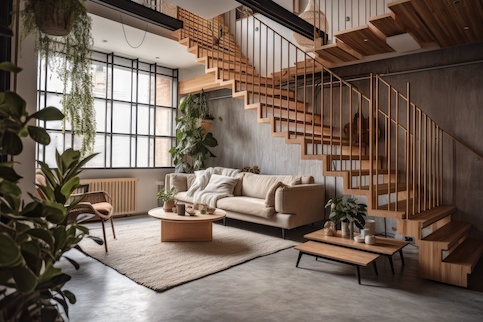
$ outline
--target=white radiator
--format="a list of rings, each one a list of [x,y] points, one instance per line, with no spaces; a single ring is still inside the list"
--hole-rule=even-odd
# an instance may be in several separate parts
[[[89,184],[89,191],[104,191],[108,193],[112,200],[111,200],[114,210],[113,215],[125,215],[137,213],[137,207],[136,203],[137,197],[137,186],[138,178],[101,178],[99,179],[81,179],[80,184]]]

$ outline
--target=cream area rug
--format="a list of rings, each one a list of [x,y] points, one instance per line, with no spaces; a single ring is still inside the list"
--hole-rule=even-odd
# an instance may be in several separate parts
[[[160,242],[160,221],[154,220],[130,225],[120,225],[116,227],[116,241],[112,237],[112,233],[108,223],[106,229],[108,241],[109,252],[105,253],[104,246],[96,244],[91,240],[86,238],[79,244],[85,253],[138,283],[156,291],[162,291],[173,287],[229,268],[256,258],[274,253],[281,250],[289,248],[297,244],[295,242],[218,224],[213,224],[213,242]],[[93,236],[102,236],[102,229],[90,229]]]

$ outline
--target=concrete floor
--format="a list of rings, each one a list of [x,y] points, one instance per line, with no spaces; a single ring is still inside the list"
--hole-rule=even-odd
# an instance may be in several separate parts
[[[362,285],[358,285],[353,267],[328,261],[316,261],[314,257],[303,256],[299,268],[294,268],[298,252],[290,249],[256,259],[221,272],[199,279],[160,293],[141,286],[99,262],[75,250],[70,251],[68,255],[79,263],[81,268],[76,272],[66,260],[60,264],[72,278],[65,286],[77,296],[77,303],[70,306],[70,321],[295,321],[483,321],[483,260],[478,264],[476,273],[471,276],[470,290],[418,278],[417,273],[417,248],[409,244],[404,250],[406,265],[402,267],[399,256],[394,256],[396,274],[392,275],[386,258],[378,258],[379,277],[375,276],[372,267],[362,269]],[[228,225],[276,236],[281,233],[278,229],[228,220]],[[302,241],[305,234],[320,227],[306,226],[288,232],[287,238]],[[145,216],[115,219],[115,224],[120,225],[150,219]],[[91,223],[91,227],[100,223]]]

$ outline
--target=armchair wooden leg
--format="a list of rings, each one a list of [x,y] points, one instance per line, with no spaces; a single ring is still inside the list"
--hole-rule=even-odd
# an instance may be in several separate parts
[[[101,218],[101,222],[102,226],[103,234],[105,249],[106,253],[108,252],[107,242],[105,228],[104,219]]]
[[[111,216],[110,218],[111,226],[113,234],[114,239],[116,239],[115,228],[114,229],[113,217]]]

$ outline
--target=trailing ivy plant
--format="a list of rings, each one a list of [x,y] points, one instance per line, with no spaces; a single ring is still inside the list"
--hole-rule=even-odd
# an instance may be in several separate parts
[[[86,0],[26,0],[22,14],[24,30],[24,37],[32,33],[36,40],[36,48],[41,58],[45,59],[50,70],[58,74],[63,84],[63,96],[61,102],[65,116],[63,125],[65,129],[66,122],[70,122],[73,134],[82,137],[81,153],[85,155],[93,151],[95,141],[96,127],[93,92],[93,83],[91,71],[91,52],[93,41],[91,34],[91,19],[88,15],[84,4]],[[62,28],[66,25],[65,36],[59,36],[56,28],[55,35],[48,34],[52,31],[51,25],[44,28],[41,24],[47,21],[60,24]],[[62,21],[67,17],[67,22]],[[69,26],[73,29],[68,30]]]
[[[211,132],[205,134],[198,123],[198,118],[200,117],[199,106],[199,102],[190,94],[183,99],[178,108],[178,115],[176,118],[176,131],[177,145],[171,148],[169,152],[171,153],[176,172],[181,172],[190,173],[200,169],[204,169],[206,160],[211,157],[216,157],[209,148],[218,146],[218,143]]]
[[[74,304],[76,299],[73,293],[63,288],[65,283],[72,278],[55,265],[66,252],[76,246],[89,231],[75,221],[68,221],[69,210],[78,203],[80,199],[73,200],[66,206],[67,201],[80,182],[78,175],[82,168],[94,155],[82,159],[79,151],[68,149],[62,154],[56,153],[57,169],[52,170],[44,163],[39,162],[46,179],[47,185],[40,187],[47,200],[40,199],[30,194],[30,200],[24,200],[18,182],[22,177],[15,171],[13,157],[20,154],[23,148],[21,138],[25,139],[29,137],[39,144],[48,145],[51,139],[45,129],[29,124],[34,120],[48,121],[55,120],[62,120],[64,116],[59,110],[53,107],[47,107],[32,114],[27,113],[26,102],[14,92],[0,92],[0,154],[7,156],[7,161],[0,164],[0,321],[59,321],[61,306],[68,318],[68,303]],[[0,71],[17,72],[21,70],[10,63],[0,63]],[[74,260],[68,259],[76,268],[80,267]]]

